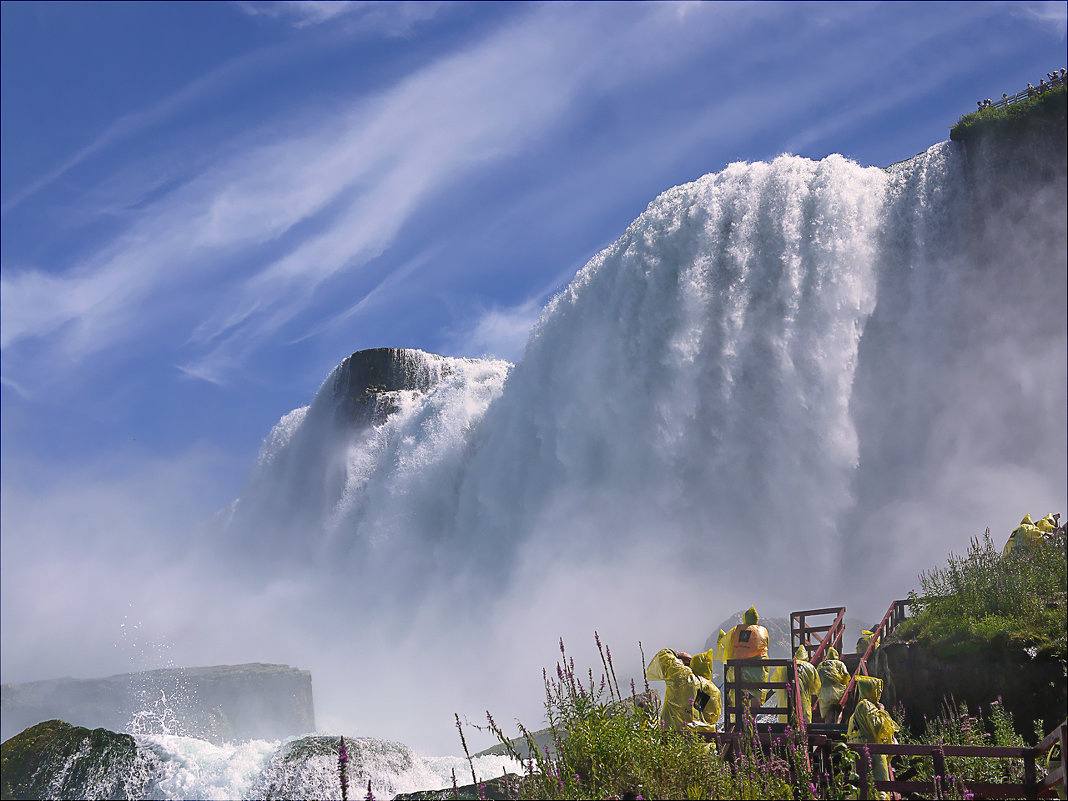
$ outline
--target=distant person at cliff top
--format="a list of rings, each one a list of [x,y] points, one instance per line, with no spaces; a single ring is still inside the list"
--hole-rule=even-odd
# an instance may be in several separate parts
[[[1003,550],[1003,556],[1007,556],[1011,553],[1033,548],[1052,537],[1057,530],[1060,515],[1050,513],[1035,524],[1030,514],[1026,514],[1018,527],[1013,530]]]
[[[713,658],[712,653],[699,653],[693,656],[683,651],[663,649],[654,656],[646,671],[646,677],[651,681],[665,681],[666,687],[659,717],[671,728],[680,731],[685,729],[706,732],[714,732],[722,710],[722,698],[719,688],[712,682]]]
[[[731,629],[726,638],[726,646],[722,658],[724,662],[731,659],[768,659],[769,635],[767,629],[759,624],[759,614],[753,605],[743,614],[743,622]],[[768,682],[769,669],[765,666],[752,665],[740,668],[738,682]],[[755,720],[758,711],[764,700],[763,692],[753,691],[750,708]],[[734,681],[734,668],[728,667],[726,673],[727,681]],[[728,695],[727,704],[734,710],[733,690]]]

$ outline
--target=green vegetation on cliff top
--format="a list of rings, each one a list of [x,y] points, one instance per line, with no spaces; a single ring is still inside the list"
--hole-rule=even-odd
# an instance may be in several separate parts
[[[914,616],[900,626],[894,636],[927,640],[945,656],[962,655],[993,650],[1029,650],[1035,656],[1066,660],[1066,637],[1068,574],[1065,537],[1061,536],[1030,549],[1019,549],[1004,557],[995,547],[987,530],[982,540],[973,539],[966,557],[950,554],[947,565],[920,574],[923,596],[912,595]]]
[[[991,131],[1008,134],[1015,134],[1032,125],[1045,119],[1064,118],[1068,105],[1068,86],[1063,84],[1058,87],[1051,88],[1023,101],[1000,108],[987,107],[965,115],[950,129],[950,140],[962,141],[984,132]]]

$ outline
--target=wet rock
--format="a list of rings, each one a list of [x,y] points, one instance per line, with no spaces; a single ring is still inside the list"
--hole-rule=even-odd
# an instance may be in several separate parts
[[[158,759],[150,752],[139,749],[133,737],[100,728],[91,730],[58,720],[49,720],[29,728],[4,742],[0,759],[0,794],[5,799],[134,799],[148,796],[159,775]]]

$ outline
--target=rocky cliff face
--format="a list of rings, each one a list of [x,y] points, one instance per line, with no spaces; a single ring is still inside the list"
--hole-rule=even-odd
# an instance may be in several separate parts
[[[189,734],[216,742],[253,739],[277,739],[315,729],[311,673],[284,665],[255,664],[198,667],[124,674],[98,679],[68,678],[2,686],[2,730],[0,738],[5,740],[29,726],[58,717],[80,726],[102,727],[116,731]]]
[[[885,680],[882,702],[890,709],[900,703],[904,706],[906,723],[911,730],[922,733],[926,728],[926,719],[938,716],[946,699],[966,703],[972,712],[999,700],[1014,717],[1018,733],[1029,740],[1034,737],[1034,721],[1040,720],[1045,733],[1063,721],[1067,704],[1065,662],[1051,658],[1033,657],[1025,650],[990,650],[951,658],[943,657],[921,641],[889,641],[876,652],[871,674]]]
[[[337,423],[356,427],[383,422],[396,408],[396,399],[389,394],[404,390],[425,393],[441,378],[449,375],[448,364],[444,357],[398,348],[376,348],[355,352],[345,359],[333,373],[333,395],[336,400],[335,414]],[[440,361],[442,373],[425,368],[426,360]]]

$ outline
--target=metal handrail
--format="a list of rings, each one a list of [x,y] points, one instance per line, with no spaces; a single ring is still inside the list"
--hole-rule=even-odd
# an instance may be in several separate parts
[[[1049,797],[1056,786],[1065,784],[1063,755],[1068,744],[1068,719],[1035,746],[1024,747],[944,745],[939,746],[898,744],[846,743],[846,747],[858,754],[857,766],[862,792],[867,789],[896,793],[938,793],[941,789],[933,782],[902,780],[883,781],[870,779],[867,755],[928,757],[933,759],[936,776],[947,776],[945,757],[975,757],[1005,759],[1022,759],[1024,763],[1024,781],[1015,783],[960,782],[976,799],[991,798],[1020,798],[1033,799]],[[795,734],[764,731],[750,732],[728,731],[704,734],[705,738],[725,747],[725,755],[744,738],[755,738],[761,745],[770,747],[787,743],[791,737],[804,737],[808,749],[819,748],[826,755],[840,740],[821,732],[807,731],[800,728]],[[1062,753],[1062,764],[1042,778],[1038,779],[1037,762],[1058,743]]]
[[[807,649],[812,647],[811,635],[826,632],[820,641],[814,653],[810,654],[810,661],[815,665],[829,647],[836,647],[840,651],[845,629],[844,622],[845,606],[796,611],[791,613],[791,653],[796,652],[797,647],[803,644]],[[828,626],[810,626],[806,623],[808,617],[818,616],[836,614],[835,620]]]
[[[1037,87],[1031,87],[1015,94],[1010,96],[1007,95],[985,107],[1002,108],[1023,101],[1040,94],[1050,88],[1056,87],[1064,84],[1065,79],[1058,74],[1056,78],[1048,83],[1042,83]],[[984,107],[980,107],[975,110],[980,111]]]
[[[837,722],[841,723],[844,718],[846,705],[855,686],[857,677],[861,675],[869,675],[867,669],[867,662],[877,648],[883,637],[888,635],[902,622],[906,619],[905,608],[910,605],[910,601],[906,599],[893,601],[883,619],[873,632],[869,640],[868,646],[858,663],[852,674],[842,697],[838,702],[839,710],[837,718]]]

